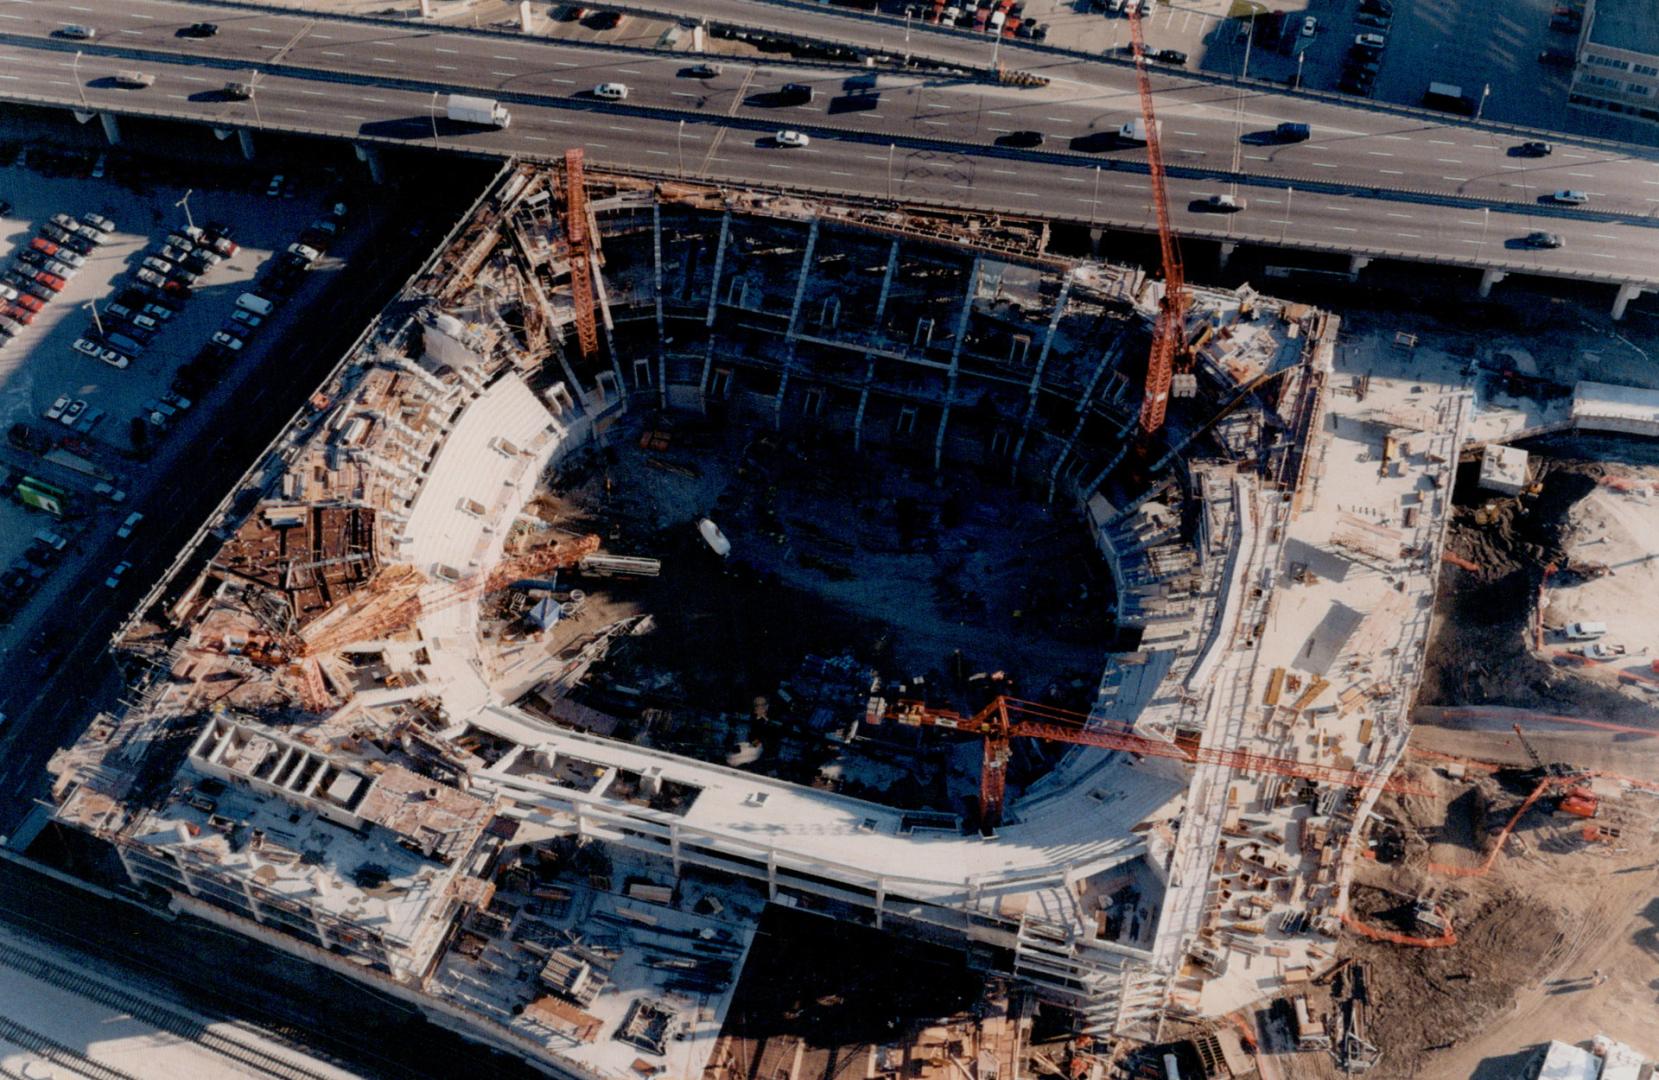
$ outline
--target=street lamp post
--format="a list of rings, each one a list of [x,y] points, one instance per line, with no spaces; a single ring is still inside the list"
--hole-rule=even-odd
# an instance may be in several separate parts
[[[1479,253],[1483,256],[1488,233],[1490,209],[1489,207],[1483,207],[1482,231],[1479,249]]]
[[[1099,188],[1101,171],[1100,166],[1094,166],[1094,178],[1093,195],[1091,201],[1090,224],[1093,225],[1098,207]]]
[[[257,86],[261,73],[256,70],[251,73],[249,84],[249,99],[255,114],[256,126],[263,128],[262,118],[259,109],[257,95]]]
[[[1483,85],[1483,89],[1477,106],[1477,110],[1474,119],[1478,122],[1482,117],[1487,99],[1490,94],[1490,84],[1488,83]]]
[[[1286,233],[1291,213],[1291,205],[1294,191],[1293,187],[1287,186],[1287,195],[1285,205],[1285,213],[1281,225],[1281,236],[1280,240],[1281,246],[1284,242]]]
[[[435,90],[429,104],[429,115],[431,124],[432,134],[435,150],[440,147],[436,113],[438,99],[441,91]]]
[[[103,337],[104,331],[95,301],[89,301],[83,306],[91,312],[95,327],[100,337]]]
[[[678,160],[678,174],[681,179],[684,179],[685,173],[683,150],[683,137],[685,125],[685,119],[680,119],[677,126],[676,145]]]
[[[1305,60],[1306,53],[1305,50],[1298,53],[1297,61],[1296,84],[1296,90],[1302,89],[1302,80],[1303,64]]]
[[[74,54],[72,65],[72,76],[75,82],[80,101],[83,107],[90,109],[84,92],[84,85],[79,76],[78,67],[82,54],[78,49]]]
[[[894,197],[893,186],[893,164],[896,148],[896,144],[890,142],[887,166],[887,192],[889,200],[892,201]]]
[[[1247,31],[1246,49],[1245,49],[1240,79],[1248,79],[1248,68],[1253,42],[1253,35],[1254,19],[1252,15]]]
[[[183,208],[187,220],[187,224],[193,231],[194,227],[193,217],[190,210],[188,200],[194,189],[187,189],[183,196],[174,206]]]

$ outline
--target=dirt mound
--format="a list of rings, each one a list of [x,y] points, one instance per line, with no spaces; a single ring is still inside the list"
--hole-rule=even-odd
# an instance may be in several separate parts
[[[1595,488],[1608,469],[1600,462],[1572,461],[1533,456],[1533,475],[1539,486],[1535,494],[1498,498],[1478,487],[1478,461],[1459,465],[1447,546],[1452,555],[1477,569],[1447,564],[1437,600],[1437,623],[1418,700],[1423,704],[1502,704],[1528,708],[1598,708],[1621,713],[1629,704],[1614,691],[1571,679],[1527,652],[1525,635],[1547,564],[1567,565],[1565,543],[1571,509]]]
[[[1476,895],[1441,896],[1451,913],[1459,942],[1451,947],[1407,950],[1391,945],[1357,939],[1350,952],[1361,961],[1370,961],[1371,1041],[1386,1050],[1380,1066],[1369,1075],[1377,1080],[1416,1074],[1426,1052],[1455,1044],[1488,1026],[1509,1007],[1519,989],[1544,967],[1551,953],[1562,944],[1566,912],[1506,886],[1482,888]],[[1410,907],[1394,894],[1356,886],[1353,903],[1359,916],[1377,925],[1393,927]]]

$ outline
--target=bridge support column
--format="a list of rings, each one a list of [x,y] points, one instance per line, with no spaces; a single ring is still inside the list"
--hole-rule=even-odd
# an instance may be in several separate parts
[[[237,130],[237,135],[242,154],[246,160],[253,160],[255,153],[253,134],[250,129],[243,128]]]
[[[100,113],[99,119],[107,140],[111,145],[118,145],[121,141],[121,137],[118,117],[110,113]]]
[[[1506,278],[1506,273],[1493,269],[1485,269],[1482,274],[1478,292],[1480,297],[1485,298],[1489,296],[1493,286]]]
[[[1349,275],[1356,276],[1371,263],[1371,258],[1366,256],[1355,255],[1350,257],[1349,264]]]
[[[419,0],[420,17],[425,18],[432,18],[431,0]]]
[[[520,0],[519,7],[519,13],[520,29],[522,33],[529,34],[532,30],[532,9],[530,0]]]
[[[1098,256],[1100,255],[1103,236],[1103,228],[1092,227],[1089,231],[1091,254]]]
[[[1629,302],[1639,297],[1648,290],[1633,284],[1620,285],[1612,308],[1611,315],[1614,320],[1620,320],[1624,317]]]
[[[371,179],[376,185],[384,182],[384,174],[382,160],[377,148],[361,144],[354,144],[354,150],[359,160],[365,163],[368,168]]]
[[[1218,267],[1224,269],[1228,264],[1237,247],[1236,242],[1230,241],[1225,241],[1219,245]]]

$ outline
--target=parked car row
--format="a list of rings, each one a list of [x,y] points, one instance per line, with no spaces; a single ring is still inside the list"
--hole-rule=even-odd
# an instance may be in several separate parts
[[[929,0],[929,2],[909,5],[906,10],[907,18],[920,18],[929,23],[960,27],[983,33],[999,34],[1003,37],[1041,41],[1047,38],[1047,27],[1025,18],[1025,0]],[[1150,9],[1151,0],[1135,0]],[[1124,0],[1114,0],[1121,11]],[[1096,10],[1106,10],[1104,5]]]
[[[96,213],[88,213],[78,220],[65,213],[58,213],[38,230],[38,235],[16,254],[13,265],[0,273],[0,348],[4,347],[39,315],[85,264],[86,258],[109,237],[114,223]]]
[[[1376,79],[1380,72],[1381,55],[1388,42],[1383,32],[1390,28],[1393,15],[1393,0],[1360,0],[1359,9],[1355,16],[1356,25],[1370,28],[1357,34],[1349,48],[1338,88],[1346,92],[1369,96],[1373,93]]]

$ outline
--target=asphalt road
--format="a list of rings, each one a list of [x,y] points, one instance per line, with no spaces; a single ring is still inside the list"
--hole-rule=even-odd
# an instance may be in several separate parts
[[[715,80],[691,79],[686,55],[662,55],[447,28],[329,18],[155,0],[5,0],[0,3],[0,34],[42,39],[71,21],[94,25],[100,34],[87,53],[105,49],[154,51],[232,66],[301,68],[325,78],[344,75],[381,81],[395,79],[557,101],[589,102],[595,84],[614,80],[630,86],[629,105],[684,113],[689,119],[727,117],[810,129],[820,124],[877,138],[948,140],[984,147],[1015,130],[1040,130],[1046,135],[1045,151],[1082,161],[1143,162],[1144,150],[1115,143],[1109,136],[1139,112],[1132,68],[1005,45],[1000,58],[1014,68],[1039,72],[1054,81],[1043,89],[1000,87],[957,79],[731,62]],[[1192,80],[1160,71],[1153,82],[1170,166],[1241,173],[1291,184],[1382,188],[1428,197],[1462,197],[1494,205],[1518,204],[1573,217],[1540,201],[1551,192],[1570,187],[1590,194],[1592,208],[1659,224],[1659,152],[1563,143],[1546,159],[1517,156],[1520,137],[1457,124],[1440,124],[1334,103]],[[892,38],[899,28],[888,21],[734,0],[646,0],[649,6],[714,17],[809,25],[823,36]],[[911,36],[948,60],[989,62],[989,41],[917,26]],[[1316,134],[1306,143],[1274,146],[1261,138],[1283,121],[1308,122]],[[810,106],[782,106],[775,92],[786,82],[809,82],[819,93]],[[179,37],[180,28],[202,19],[214,21],[221,30],[214,38]]]
[[[899,145],[853,136],[817,135],[805,149],[778,149],[765,126],[721,117],[693,117],[684,123],[591,103],[514,104],[514,123],[505,131],[463,127],[434,116],[431,91],[266,74],[253,101],[231,102],[221,93],[224,74],[187,62],[145,61],[158,81],[146,90],[122,90],[109,79],[132,60],[88,53],[76,61],[73,54],[14,43],[0,47],[0,96],[36,96],[69,106],[84,96],[90,108],[219,121],[227,126],[268,127],[491,153],[553,156],[572,145],[584,145],[598,164],[667,174],[819,188],[843,194],[925,200],[1149,230],[1154,228],[1145,173],[1021,155],[995,155],[914,141]],[[1258,185],[1240,186],[1248,210],[1227,216],[1193,212],[1190,202],[1227,188],[1216,181],[1182,179],[1171,177],[1170,193],[1176,224],[1184,233],[1340,252],[1350,252],[1606,280],[1659,284],[1659,244],[1647,224],[1539,217],[1523,211],[1440,205]],[[1524,248],[1518,239],[1542,227],[1565,234],[1567,247],[1549,252]]]

